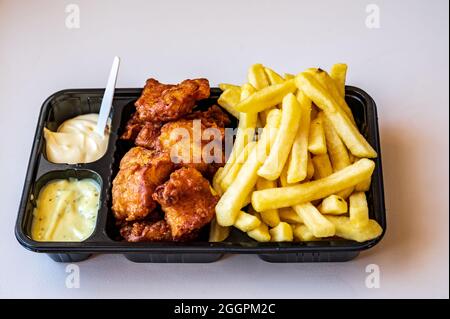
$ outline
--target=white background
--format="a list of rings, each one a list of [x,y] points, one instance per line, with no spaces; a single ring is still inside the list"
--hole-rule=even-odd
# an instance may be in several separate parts
[[[67,29],[65,7],[70,1],[0,1],[0,199],[0,297],[54,297],[58,298],[99,297],[190,297],[194,298],[233,297],[315,298],[320,297],[449,297],[449,253],[448,144],[449,82],[448,1],[350,1],[197,1],[74,1],[80,7],[81,19],[80,29]],[[27,251],[19,245],[14,237],[13,229],[40,106],[47,96],[63,88],[104,87],[114,54],[123,58],[117,87],[141,87],[146,78],[152,76],[164,81],[175,82],[191,77],[204,76],[214,85],[220,82],[244,82],[248,65],[261,62],[281,72],[296,72],[311,66],[329,67],[335,62],[347,62],[350,66],[348,83],[365,89],[377,101],[382,143],[388,228],[387,234],[380,244],[351,262],[320,264],[269,264],[254,256],[229,256],[214,264],[134,264],[120,255],[100,255],[79,264],[81,272],[80,289],[65,288],[66,265],[53,262],[46,256]],[[379,265],[381,272],[381,288],[369,289],[365,287],[366,266],[373,263]],[[380,29],[366,28],[366,7],[371,2],[380,7]]]

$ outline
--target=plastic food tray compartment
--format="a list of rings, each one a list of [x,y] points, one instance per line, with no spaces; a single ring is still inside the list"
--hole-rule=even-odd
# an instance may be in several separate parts
[[[371,187],[367,194],[370,218],[375,219],[384,230],[382,235],[376,239],[361,243],[337,238],[323,239],[315,242],[269,243],[258,243],[234,228],[226,241],[218,243],[208,243],[208,225],[195,241],[183,243],[164,242],[152,243],[129,243],[121,240],[111,209],[111,183],[118,171],[119,161],[131,146],[129,142],[121,141],[119,137],[134,108],[134,103],[141,93],[142,89],[116,89],[111,114],[111,132],[107,152],[103,157],[92,163],[70,165],[50,163],[46,158],[43,131],[44,126],[54,131],[64,121],[81,114],[98,113],[104,91],[103,89],[71,89],[58,92],[49,97],[44,103],[39,116],[19,209],[15,230],[16,237],[22,246],[34,252],[46,253],[56,262],[78,262],[86,259],[93,254],[104,253],[122,254],[131,261],[138,262],[183,263],[202,263],[218,261],[224,254],[256,254],[262,259],[269,262],[326,262],[347,261],[356,257],[360,251],[371,248],[381,240],[386,230],[386,223],[382,169],[376,106],[372,98],[359,88],[346,86],[346,100],[352,110],[359,129],[380,155],[377,159]],[[50,180],[70,177],[95,179],[101,185],[100,202],[96,227],[91,236],[82,242],[40,242],[32,240],[30,235],[35,201],[41,188]],[[212,88],[210,98],[199,102],[198,108],[205,108],[215,103],[221,92],[219,88]]]

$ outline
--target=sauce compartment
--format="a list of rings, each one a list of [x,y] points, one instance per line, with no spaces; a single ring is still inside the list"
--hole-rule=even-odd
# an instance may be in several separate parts
[[[57,93],[48,103],[48,109],[46,114],[44,127],[52,132],[56,132],[60,125],[66,121],[81,115],[92,114],[99,114],[102,98],[97,96],[65,94],[61,94]],[[50,163],[55,164],[66,164],[64,163],[55,163],[49,160],[47,153],[46,146],[47,141],[43,137],[42,153],[45,160]],[[102,160],[107,155],[110,141],[107,141],[108,147],[104,154],[96,160],[88,162],[71,164],[72,165],[80,165],[93,163]],[[114,116],[114,104],[109,115],[110,123]],[[111,133],[108,140],[111,140]],[[110,125],[110,130],[112,133],[112,128]],[[45,134],[42,131],[42,136]]]
[[[37,205],[37,199],[38,199],[42,189],[49,183],[59,180],[65,180],[74,179],[79,180],[90,179],[96,182],[99,188],[98,197],[98,205],[97,214],[94,227],[90,235],[85,239],[81,241],[69,241],[63,243],[78,243],[91,240],[101,228],[100,225],[104,218],[102,218],[102,204],[105,195],[103,191],[103,181],[100,175],[91,170],[77,169],[69,169],[62,171],[52,171],[45,174],[38,179],[34,185],[32,192],[30,194],[22,226],[23,232],[31,241],[38,242],[32,238],[32,227],[34,218],[33,213]],[[38,241],[42,243],[59,242],[57,241]],[[48,212],[49,216],[57,212]]]

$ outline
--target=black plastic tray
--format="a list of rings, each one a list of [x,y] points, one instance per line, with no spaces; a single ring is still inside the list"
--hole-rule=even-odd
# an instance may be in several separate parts
[[[185,243],[130,243],[121,241],[114,223],[114,218],[110,210],[111,204],[111,182],[117,172],[120,159],[131,146],[117,138],[132,112],[134,102],[140,95],[142,89],[116,89],[111,116],[111,133],[107,152],[101,159],[92,163],[71,165],[52,163],[46,160],[43,133],[44,126],[54,131],[63,121],[78,115],[89,113],[98,113],[104,89],[79,89],[63,90],[52,95],[44,103],[40,113],[20,204],[15,230],[16,236],[21,245],[30,250],[47,254],[54,260],[60,262],[75,262],[84,260],[94,253],[120,253],[133,262],[155,262],[172,263],[211,262],[219,260],[224,254],[258,254],[261,259],[270,262],[323,262],[346,261],[353,259],[363,250],[373,247],[381,240],[386,229],[386,224],[381,157],[376,108],[375,102],[367,93],[355,87],[346,86],[346,99],[353,112],[357,123],[362,133],[379,154],[370,190],[367,194],[370,216],[378,222],[384,230],[383,235],[373,240],[361,243],[340,239],[323,240],[315,242],[273,243],[258,243],[236,229],[232,231],[228,239],[220,243],[208,243],[207,238],[207,228],[196,241]],[[30,232],[34,200],[42,187],[49,180],[68,177],[84,178],[89,177],[96,179],[102,187],[97,224],[93,234],[83,242],[38,242],[31,239]],[[213,87],[210,99],[201,101],[199,107],[206,107],[215,103],[222,90]]]

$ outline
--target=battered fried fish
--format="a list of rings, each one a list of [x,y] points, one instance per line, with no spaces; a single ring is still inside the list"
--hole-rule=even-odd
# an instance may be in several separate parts
[[[165,214],[165,219],[170,227],[172,235],[175,240],[182,238],[191,234],[210,222],[213,217],[215,212],[214,208],[218,201],[219,197],[212,194],[210,184],[196,169],[190,168],[182,168],[170,174],[170,179],[165,183],[157,187],[153,195],[153,199],[157,201],[160,205]]]
[[[126,140],[130,140],[134,141],[139,133],[143,127],[145,123],[139,120],[138,114],[136,111],[131,117],[127,123],[125,127],[124,131],[120,137],[121,139]]]
[[[223,144],[225,132],[224,127],[230,122],[228,116],[221,111],[217,106],[213,106],[206,111],[198,111],[191,114],[180,120],[167,123],[160,129],[159,145],[162,150],[170,154],[172,160],[180,166],[187,167],[192,167],[209,177],[213,175],[218,168],[224,164],[224,151]]]
[[[131,222],[125,224],[121,227],[120,232],[121,236],[128,242],[149,242],[172,241],[187,241],[195,239],[198,235],[198,232],[195,231],[179,238],[173,238],[170,227],[165,220],[154,221],[148,220],[139,221]]]
[[[220,107],[216,105],[213,105],[205,111],[196,111],[192,113],[185,116],[186,119],[200,119],[206,127],[215,127],[224,128],[231,123],[231,122],[227,114],[224,113]]]
[[[171,231],[169,226],[165,220],[161,220],[156,222],[150,221],[140,221],[136,222],[128,223],[121,227],[120,232],[121,235],[126,241],[131,242],[171,241],[172,237]]]
[[[168,154],[150,150],[140,147],[134,147],[122,158],[119,172],[113,181],[112,194],[112,210],[117,220],[123,220],[130,221],[143,219],[157,206],[152,197],[153,192],[157,186],[162,184],[167,179],[174,168],[174,164],[172,163]]]
[[[160,145],[158,137],[159,137],[161,130],[161,126],[163,126],[159,123],[150,122],[146,122],[145,124],[137,135],[136,139],[135,140],[135,145],[147,148],[148,149],[152,149],[156,150],[160,149]]]
[[[149,122],[165,122],[178,119],[191,112],[197,100],[208,98],[210,94],[210,87],[207,79],[202,79],[186,80],[177,85],[171,85],[163,84],[152,78],[147,80],[141,96],[135,103],[136,108],[140,121]]]

